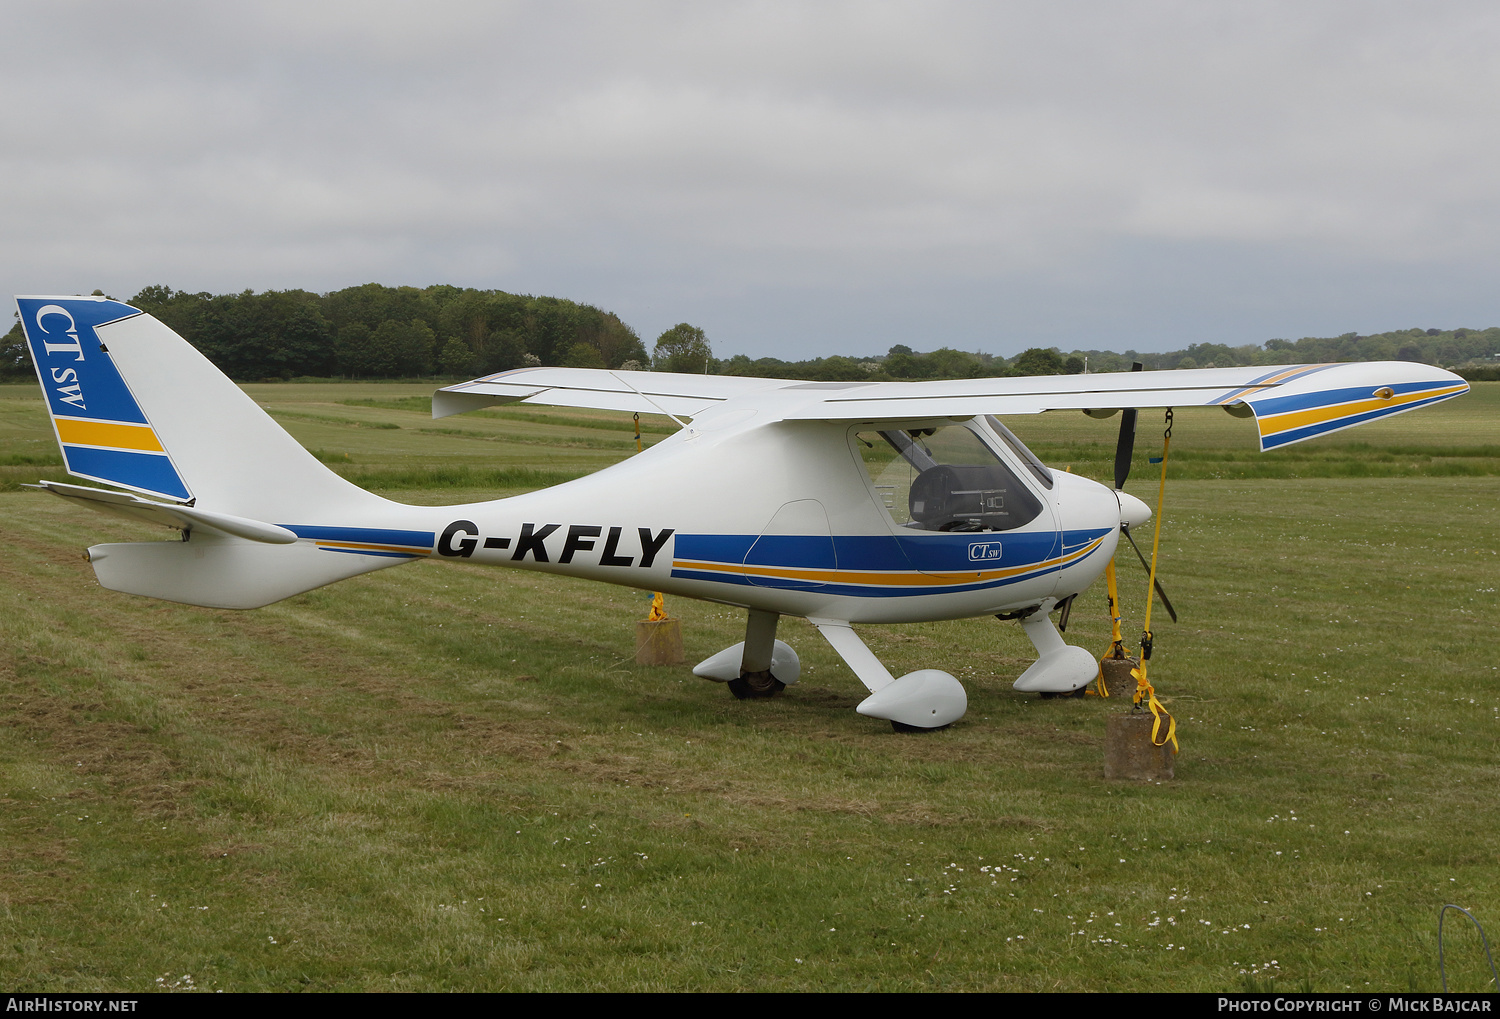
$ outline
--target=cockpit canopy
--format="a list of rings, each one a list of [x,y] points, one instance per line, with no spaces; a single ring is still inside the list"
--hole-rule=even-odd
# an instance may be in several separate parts
[[[1012,530],[1031,522],[1042,510],[1042,502],[1001,459],[980,434],[964,424],[929,428],[855,433],[861,460],[879,497],[898,525],[919,530],[976,532]]]

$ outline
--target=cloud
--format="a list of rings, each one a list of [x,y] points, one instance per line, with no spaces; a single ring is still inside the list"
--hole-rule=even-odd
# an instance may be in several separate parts
[[[1298,332],[1390,327],[1424,315],[1496,318],[1489,288],[1472,284],[1500,263],[1496,183],[1499,16],[1482,4],[868,3],[9,4],[0,23],[13,45],[1,71],[0,269],[16,290],[76,290],[107,284],[123,294],[152,281],[208,290],[437,281],[563,295],[613,308],[648,335],[686,317],[752,354],[880,350],[892,342],[1008,349],[1088,331],[1093,345],[1169,345],[1217,329],[1241,343],[1291,316]]]

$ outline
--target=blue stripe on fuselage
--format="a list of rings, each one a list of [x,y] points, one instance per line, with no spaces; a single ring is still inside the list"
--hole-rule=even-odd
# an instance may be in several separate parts
[[[1046,559],[1057,548],[1058,532],[914,532],[910,534],[882,536],[836,536],[832,538],[833,560],[828,559],[829,538],[818,536],[784,536],[677,534],[673,553],[676,559],[792,568],[888,571],[952,572],[973,569],[968,547],[975,542],[999,542],[1005,551],[1002,559],[988,563],[989,567],[1022,565]],[[1103,530],[1069,532],[1064,539],[1069,547],[1077,547],[1107,532]]]
[[[281,524],[299,537],[318,540],[356,542],[361,543],[399,545],[429,549],[434,546],[436,532],[375,528]]]
[[[772,567],[786,569],[886,572],[910,575],[920,573],[949,575],[1022,569],[1018,575],[967,582],[944,583],[938,578],[931,587],[902,584],[881,585],[874,577],[868,584],[824,583],[815,572],[803,578],[783,578],[696,569],[689,565],[674,567],[672,577],[715,583],[797,590],[815,589],[821,593],[869,597],[905,597],[973,591],[1010,585],[1065,568],[1058,555],[1082,548],[1111,532],[1110,528],[1060,532],[935,532],[896,536],[842,536],[833,538],[837,563],[824,564],[827,537],[777,536],[782,539],[769,545],[755,535],[676,535],[674,558],[678,561]],[[978,562],[970,559],[971,543],[1001,543],[1003,558]],[[754,562],[745,563],[752,548],[756,553]],[[798,551],[812,554],[798,559]]]
[[[920,572],[945,574],[974,570],[977,563],[970,558],[970,545],[978,543],[1000,543],[1003,553],[999,559],[983,562],[984,568],[1009,568],[1042,562],[1056,553],[1059,533],[1052,531],[1010,532],[1000,531],[980,532],[919,532],[899,537],[900,546],[912,567]],[[841,560],[841,567],[848,568]]]

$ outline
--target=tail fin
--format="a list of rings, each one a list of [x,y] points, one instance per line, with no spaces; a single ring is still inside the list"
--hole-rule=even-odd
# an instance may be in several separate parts
[[[21,318],[69,473],[148,494],[268,522],[306,517],[385,502],[337,476],[313,457],[189,343],[155,318],[114,300],[82,297],[19,297]]]
[[[19,297],[22,323],[69,473],[171,501],[184,509],[76,486],[45,486],[56,495],[185,529],[191,541],[99,545],[89,549],[99,583],[110,589],[204,606],[250,608],[424,554],[420,543],[432,535],[385,530],[413,548],[381,551],[384,546],[321,542],[308,536],[358,529],[368,543],[369,523],[388,517],[394,505],[340,478],[311,455],[190,344],[153,317],[114,300],[79,297]]]

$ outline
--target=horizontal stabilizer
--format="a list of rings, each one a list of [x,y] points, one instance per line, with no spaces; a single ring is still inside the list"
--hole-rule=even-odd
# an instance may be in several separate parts
[[[288,544],[299,540],[294,532],[284,527],[227,514],[212,512],[175,504],[163,504],[126,493],[60,483],[44,481],[35,486],[50,493],[104,512],[187,531],[203,528],[252,541],[273,544]]]

